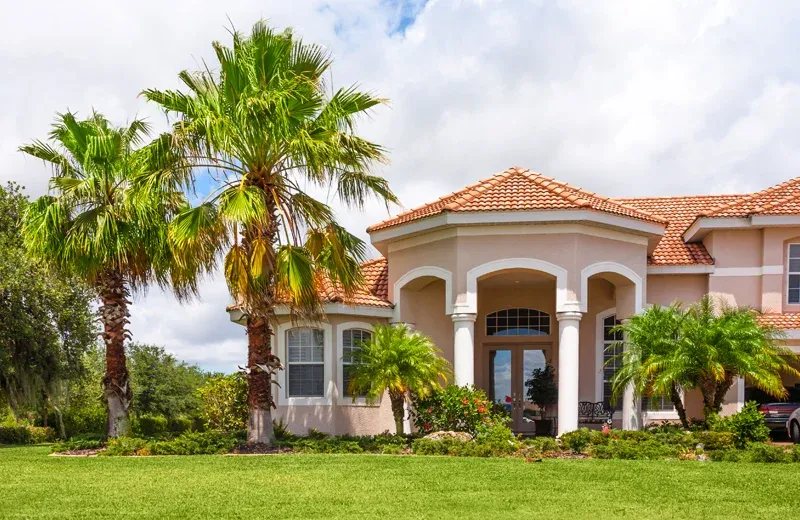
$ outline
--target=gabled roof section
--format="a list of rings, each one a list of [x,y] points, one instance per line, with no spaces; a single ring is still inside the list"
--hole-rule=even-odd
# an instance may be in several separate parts
[[[736,203],[742,200],[747,195],[706,195],[700,196],[634,198],[618,198],[614,201],[640,210],[659,215],[667,219],[669,223],[663,236],[648,260],[649,265],[660,266],[713,265],[714,261],[702,243],[684,243],[683,234],[699,215],[705,212],[709,212],[719,207]]]
[[[367,231],[371,232],[410,222],[448,212],[544,211],[555,210],[592,210],[659,224],[666,224],[666,220],[661,217],[620,203],[594,193],[519,167],[513,167],[430,203],[400,214],[394,218],[379,223],[369,227]]]
[[[699,215],[699,217],[728,218],[746,217],[752,215],[795,215],[800,214],[800,177],[799,177],[755,193],[742,196],[739,200],[734,201]]]

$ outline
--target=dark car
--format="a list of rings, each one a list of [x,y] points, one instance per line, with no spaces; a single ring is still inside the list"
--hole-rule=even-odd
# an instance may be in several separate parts
[[[774,432],[779,432],[782,434],[786,432],[786,424],[789,417],[796,409],[800,408],[800,387],[796,386],[786,388],[788,395],[785,400],[779,401],[760,390],[755,388],[747,388],[745,394],[746,401],[756,401],[759,405],[759,411],[764,414],[767,426]]]

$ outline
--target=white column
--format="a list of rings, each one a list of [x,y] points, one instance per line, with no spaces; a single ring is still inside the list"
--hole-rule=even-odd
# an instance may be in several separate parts
[[[453,313],[452,317],[454,328],[454,358],[453,363],[454,369],[455,383],[460,386],[469,385],[474,385],[474,325],[477,315],[473,313]]]
[[[633,384],[627,385],[623,394],[622,419],[622,430],[640,430],[643,426],[641,403],[641,398],[636,398]],[[624,319],[620,321],[625,325],[630,319]],[[623,342],[627,341],[626,335],[623,335]],[[623,346],[624,350],[628,347]]]
[[[582,313],[574,311],[556,313],[559,324],[558,394],[558,425],[557,432],[559,436],[564,433],[578,429],[579,381],[579,325]]]

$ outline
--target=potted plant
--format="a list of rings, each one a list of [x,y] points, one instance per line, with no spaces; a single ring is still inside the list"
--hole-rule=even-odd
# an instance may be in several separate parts
[[[548,418],[547,411],[548,407],[557,403],[558,397],[558,389],[553,365],[548,361],[544,368],[535,368],[531,373],[530,377],[525,382],[528,400],[534,403],[540,410],[540,419],[535,420],[536,434],[539,435],[551,434],[553,424],[552,419]]]

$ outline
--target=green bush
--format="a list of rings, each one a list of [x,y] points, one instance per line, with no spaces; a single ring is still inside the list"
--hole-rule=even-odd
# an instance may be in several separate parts
[[[0,444],[36,444],[48,442],[53,442],[56,438],[56,431],[49,427],[23,426],[9,426],[5,427],[0,427]]]
[[[233,434],[216,432],[187,432],[171,440],[165,441],[153,441],[146,445],[146,451],[138,454],[163,455],[191,455],[222,454],[231,452],[236,446],[242,442],[243,438]]]
[[[482,425],[479,430],[474,442],[488,449],[493,453],[498,454],[509,454],[517,451],[520,447],[520,441],[513,433],[509,426],[501,422],[496,422],[490,425]]]
[[[168,419],[167,424],[167,430],[171,433],[179,435],[193,430],[197,431],[198,430],[197,426],[200,426],[193,420],[188,418],[180,417],[176,417]]]
[[[791,460],[796,463],[800,463],[800,444],[793,446],[790,455]]]
[[[607,442],[607,439],[604,440],[600,437],[605,437],[602,433],[597,431],[586,428],[583,428],[562,434],[559,439],[563,448],[577,454],[585,452],[590,445]]]
[[[414,397],[413,402],[413,410],[414,424],[419,431],[426,433],[436,431],[454,431],[467,432],[474,436],[483,428],[491,426],[497,423],[506,424],[511,420],[504,408],[496,407],[489,401],[484,391],[470,386],[450,385],[441,390],[436,391],[424,398]]]
[[[786,452],[783,447],[770,445],[762,443],[750,443],[745,451],[744,458],[747,462],[762,463],[787,463],[792,461],[791,454]]]
[[[131,456],[136,454],[147,447],[147,442],[146,440],[133,437],[120,437],[118,438],[108,439],[107,449],[99,454],[109,456]]]
[[[71,440],[59,443],[52,446],[51,450],[53,453],[57,453],[80,450],[90,450],[102,448],[105,442],[98,440],[88,440],[78,439],[76,440]]]
[[[278,420],[273,419],[273,429],[276,440],[284,440],[294,437],[288,428],[288,425],[284,422],[283,418],[276,419]]]
[[[158,437],[163,435],[168,432],[168,422],[166,418],[159,416],[144,415],[137,418],[134,422],[133,429],[136,434],[145,437]]]
[[[694,444],[703,444],[704,450],[722,450],[734,447],[734,436],[732,432],[726,431],[699,431],[691,433],[693,434],[689,437]]]
[[[198,391],[202,404],[202,410],[201,415],[208,429],[233,432],[245,429],[248,421],[247,382],[245,377],[240,374],[211,377]]]
[[[532,439],[527,439],[524,441],[524,445],[542,453],[552,452],[556,452],[560,450],[558,443],[555,438],[543,436],[544,437],[536,437]]]
[[[650,460],[660,460],[674,458],[678,458],[681,452],[680,448],[674,445],[670,445],[654,440],[628,440],[612,439],[606,444],[593,445],[590,450],[590,454],[593,458],[604,459]]]
[[[766,425],[764,416],[759,412],[757,403],[753,401],[748,401],[741,411],[726,417],[712,416],[709,421],[709,426],[712,431],[727,431],[733,433],[733,444],[738,449],[743,449],[750,443],[757,443],[769,440],[769,429]]]
[[[293,444],[294,451],[306,453],[363,453],[364,451],[360,444],[356,441],[344,440],[334,438],[318,439],[307,438],[298,441]]]
[[[464,457],[482,457],[503,456],[508,454],[504,451],[498,452],[489,444],[471,441],[465,441],[452,438],[448,438],[440,440],[421,438],[413,441],[412,446],[412,453],[419,455],[444,455]]]

